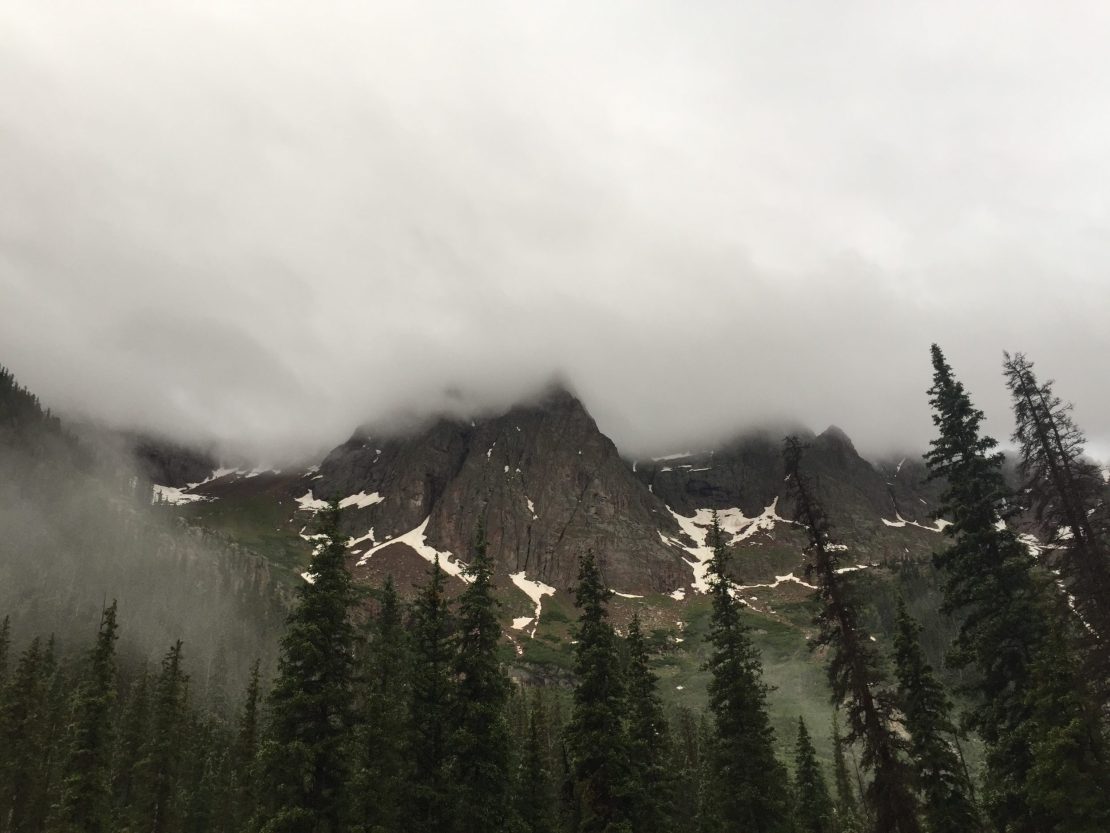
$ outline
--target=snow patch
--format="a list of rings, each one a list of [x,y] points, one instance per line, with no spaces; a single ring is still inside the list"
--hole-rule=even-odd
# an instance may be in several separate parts
[[[320,511],[327,508],[328,502],[321,499],[314,498],[312,490],[310,490],[300,497],[294,499],[298,505],[300,510],[304,511],[315,512]]]
[[[357,494],[348,496],[342,499],[339,503],[339,508],[347,508],[353,506],[360,508],[364,508],[384,501],[384,497],[377,492],[367,494],[362,490]]]
[[[375,539],[373,526],[371,527],[367,533],[358,538],[350,538],[345,546],[349,549],[365,541],[369,541],[372,547],[376,546],[378,542]]]
[[[735,597],[737,592],[747,590],[758,588],[775,588],[785,582],[796,583],[808,589],[817,590],[817,587],[797,577],[792,572],[786,575],[776,576],[774,582],[748,585],[737,585],[732,588],[732,592]]]
[[[453,554],[447,551],[439,551],[426,543],[426,529],[430,520],[430,516],[417,527],[397,537],[377,545],[366,551],[357,562],[359,566],[364,564],[378,551],[398,543],[404,543],[415,551],[423,558],[431,563],[435,563],[437,559],[442,570],[446,573],[469,583],[470,579],[464,572],[465,564],[457,559],[452,560]]]
[[[613,593],[617,596],[623,598],[634,599],[645,598],[641,595],[626,593],[614,590]]]
[[[668,506],[669,511],[685,534],[695,543],[692,547],[658,533],[665,544],[682,547],[694,560],[685,559],[694,572],[693,587],[698,592],[704,593],[709,591],[708,569],[713,553],[707,539],[713,516],[713,510],[704,508],[696,510],[693,516],[680,515]],[[717,516],[722,532],[731,537],[725,543],[732,545],[747,540],[760,531],[771,532],[777,523],[790,523],[777,514],[778,496],[755,518],[747,518],[739,507],[718,510]]]
[[[197,494],[190,494],[180,488],[160,485],[152,485],[152,503],[166,503],[172,505],[183,505],[214,500],[214,498]]]
[[[907,526],[911,526],[932,532],[943,532],[946,527],[951,525],[949,521],[942,519],[936,520],[934,526],[928,526],[915,522],[905,520],[899,513],[895,513],[895,520],[892,521],[885,518],[881,518],[883,524],[888,527],[897,528],[903,528]]]
[[[517,630],[524,630],[527,626],[533,622],[533,617],[517,617],[513,619],[512,629]]]
[[[540,618],[542,610],[542,598],[547,595],[554,595],[557,589],[540,581],[528,579],[524,570],[509,576],[514,585],[532,600],[535,606],[535,610],[533,618],[534,624],[529,635],[530,639],[534,637]]]
[[[187,489],[192,490],[202,485],[215,481],[232,474],[241,474],[243,473],[235,469],[221,467],[216,469],[207,477],[202,481],[194,483],[187,483]]]

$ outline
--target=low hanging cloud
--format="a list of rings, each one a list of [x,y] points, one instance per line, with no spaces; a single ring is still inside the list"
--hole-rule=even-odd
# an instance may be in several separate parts
[[[1097,447],[1110,448],[1110,389],[1104,384],[1110,316],[1110,119],[1110,19],[1104,5],[982,4],[533,3],[118,3],[94,5],[14,1],[0,11],[0,360],[54,407],[277,459],[341,440],[355,425],[442,407],[456,390],[477,407],[497,407],[532,392],[556,374],[570,381],[606,430],[630,454],[688,447],[780,418],[841,426],[870,452],[923,447],[930,437],[928,345],[939,341],[1000,437],[1011,430],[999,366],[1003,349],[1026,351],[1076,409]]]

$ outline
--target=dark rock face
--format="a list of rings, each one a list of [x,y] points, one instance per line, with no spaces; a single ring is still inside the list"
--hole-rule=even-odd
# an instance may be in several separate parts
[[[467,423],[442,419],[412,437],[393,439],[354,438],[328,455],[311,485],[315,497],[326,498],[378,493],[380,502],[346,511],[346,532],[358,539],[373,529],[373,544],[406,534],[426,522],[425,543],[466,560],[479,517],[485,517],[490,549],[500,573],[526,572],[527,577],[567,590],[576,581],[578,556],[591,548],[599,555],[608,584],[626,593],[668,592],[689,582],[690,572],[679,551],[663,542],[657,532],[662,528],[674,536],[679,530],[661,502],[641,485],[577,399],[564,391],[555,391],[537,404],[517,407],[500,416]]]
[[[731,519],[737,581],[755,585],[802,568],[801,537],[789,521],[793,516],[781,459],[781,437],[758,433],[737,439],[716,451],[633,463],[625,462],[576,397],[557,389],[536,403],[517,406],[505,413],[471,421],[441,418],[402,437],[359,434],[329,454],[315,475],[299,482],[298,489],[311,489],[314,499],[338,498],[345,503],[344,530],[355,542],[351,554],[358,559],[377,547],[361,566],[374,575],[405,554],[406,575],[437,550],[466,562],[478,521],[485,519],[490,549],[501,577],[519,573],[565,591],[576,581],[578,556],[592,548],[599,556],[609,586],[625,594],[667,593],[691,586],[698,562],[707,558],[704,542],[711,509]],[[861,457],[846,434],[833,426],[819,435],[808,434],[806,464],[825,502],[837,541],[846,545],[858,561],[868,563],[911,552],[923,554],[934,544],[936,533],[913,525],[931,526],[929,515],[936,495],[920,486],[925,472],[919,460],[875,467]]]
[[[138,441],[134,447],[134,457],[141,472],[153,483],[169,486],[182,487],[190,483],[198,483],[207,478],[217,467],[217,461],[208,455],[174,444],[162,441],[144,439]]]
[[[880,557],[885,549],[902,554],[907,548],[903,535],[896,534],[884,520],[899,524],[898,518],[931,526],[931,513],[939,486],[925,483],[926,471],[921,460],[902,460],[878,468],[862,458],[844,432],[834,426],[819,435],[801,434],[801,439],[808,444],[804,466],[814,480],[831,521],[836,539],[871,557]],[[765,434],[753,434],[740,437],[719,450],[635,464],[636,476],[673,510],[689,517],[699,508],[726,509],[738,506],[748,518],[757,516],[777,499],[777,514],[786,519],[794,518],[781,457],[782,437]],[[910,545],[927,546],[925,535],[913,535]]]

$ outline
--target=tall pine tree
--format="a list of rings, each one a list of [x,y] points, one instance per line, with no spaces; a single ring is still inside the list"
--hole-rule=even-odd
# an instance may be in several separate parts
[[[257,759],[260,731],[260,706],[261,692],[260,663],[256,660],[252,666],[247,688],[238,720],[231,752],[232,791],[231,814],[231,826],[233,830],[241,831],[258,808],[260,792],[258,781]]]
[[[834,833],[835,817],[827,786],[816,757],[816,752],[803,718],[799,717],[794,756],[795,814],[796,833]]]
[[[115,644],[117,637],[117,609],[115,601],[102,613],[97,639],[91,651],[73,699],[71,724],[68,729],[68,748],[63,767],[62,792],[55,812],[52,828],[62,833],[107,833],[111,828],[111,756],[114,735],[113,710],[116,695],[115,682]]]
[[[151,706],[150,733],[144,745],[140,776],[139,797],[143,827],[153,833],[167,833],[178,829],[181,815],[181,770],[187,726],[187,700],[188,678],[182,667],[182,644],[179,639],[169,650],[162,661],[161,671],[156,681]]]
[[[1032,364],[1020,353],[1013,355],[1005,354],[1004,373],[1013,401],[1016,429],[1012,437],[1018,446],[1018,461],[1022,482],[1021,494],[1037,520],[1041,539],[1052,548],[1048,551],[1059,558],[1059,567],[1076,608],[1089,633],[1086,642],[1093,661],[1092,669],[1105,691],[1110,685],[1110,513],[1107,509],[1105,485],[1100,468],[1084,457],[1085,436],[1071,417],[1072,406],[1061,401],[1052,391],[1052,382],[1037,383]]]
[[[45,802],[45,774],[41,765],[45,730],[47,726],[47,688],[50,680],[40,638],[35,638],[16,663],[11,679],[5,689],[0,715],[0,831],[18,833],[34,829],[33,824],[41,817],[40,811]]]
[[[510,690],[510,682],[499,660],[497,649],[503,632],[496,615],[498,604],[493,594],[492,577],[493,564],[488,553],[484,523],[479,523],[471,557],[464,573],[469,583],[459,598],[458,644],[454,667],[457,683],[453,720],[454,781],[456,788],[454,829],[459,833],[503,833],[512,827],[514,812],[511,789],[509,732],[505,712]]]
[[[411,769],[407,785],[408,826],[415,833],[442,833],[450,828],[452,817],[453,791],[450,779],[450,732],[455,682],[452,675],[453,649],[453,625],[444,591],[445,575],[437,559],[432,567],[427,584],[421,589],[412,607],[412,657],[408,728],[408,755]]]
[[[920,627],[909,615],[903,601],[899,596],[897,610],[897,631],[895,639],[895,658],[898,681],[899,705],[903,714],[903,724],[911,739],[910,751],[922,800],[925,820],[929,833],[964,833],[980,828],[980,824],[965,771],[954,743],[956,730],[950,718],[951,704],[944,690],[924,656],[919,639]]]
[[[830,540],[830,525],[815,490],[801,466],[804,448],[796,437],[788,437],[784,444],[783,456],[797,521],[804,526],[809,540],[807,574],[817,585],[821,608],[817,621],[821,631],[814,644],[828,647],[830,652],[828,675],[836,704],[846,706],[850,740],[862,743],[862,764],[873,775],[865,796],[875,819],[876,830],[884,833],[917,833],[920,829],[909,769],[901,755],[903,744],[894,727],[895,710],[888,694],[881,686],[884,682],[879,657],[862,624],[858,606],[839,570],[838,558]]]
[[[710,535],[714,552],[709,569],[710,593],[713,607],[708,637],[711,647],[707,668],[711,675],[708,685],[709,709],[713,717],[713,731],[709,761],[712,778],[704,820],[709,829],[744,830],[753,833],[776,833],[790,831],[790,817],[786,769],[774,755],[775,738],[767,712],[768,686],[763,682],[761,660],[741,615],[741,602],[735,597],[728,573],[728,553],[715,513]]]
[[[350,774],[349,735],[352,723],[354,629],[349,615],[358,598],[345,563],[345,540],[339,533],[339,506],[333,502],[320,516],[323,542],[310,564],[307,581],[299,588],[297,605],[288,618],[282,642],[277,677],[269,699],[271,721],[262,753],[263,777],[268,793],[260,821],[263,833],[336,833],[343,829],[347,810],[346,789]]]
[[[671,829],[671,818],[675,801],[674,784],[670,771],[668,729],[657,687],[658,680],[650,665],[650,657],[637,611],[631,620],[627,639],[628,661],[627,674],[628,725],[632,826],[635,833],[663,833]]]
[[[945,530],[951,541],[934,559],[945,572],[945,610],[960,615],[962,624],[949,662],[958,667],[974,666],[979,674],[968,690],[976,697],[969,720],[986,744],[985,808],[997,828],[1013,833],[1094,830],[1104,824],[1110,791],[1104,785],[1106,765],[1092,766],[1092,762],[1106,760],[1100,728],[1093,722],[1084,680],[1076,673],[1071,656],[1054,639],[1054,601],[1046,577],[1038,571],[1032,554],[1004,522],[1016,509],[1004,484],[996,440],[981,434],[982,412],[975,408],[937,345],[932,345],[933,384],[929,392],[938,434],[926,458],[932,476],[946,483],[937,515],[952,519]],[[1097,797],[1094,808],[1090,802],[1061,802],[1058,797],[1078,791]],[[1080,762],[1080,772],[1073,772],[1065,760],[1048,761],[1049,754]],[[1053,677],[1064,674],[1068,684],[1060,686]]]
[[[604,585],[594,552],[590,551],[580,558],[575,600],[580,612],[576,633],[574,709],[566,731],[577,798],[579,833],[630,833],[628,741],[623,719],[626,706],[625,693],[613,628],[608,617],[607,603],[613,593]]]
[[[862,829],[857,796],[847,764],[846,744],[841,734],[837,713],[834,711],[831,723],[831,737],[833,746],[834,780],[836,798],[834,807],[837,833],[859,833]]]
[[[534,689],[528,705],[526,732],[520,758],[516,793],[517,813],[522,833],[555,833],[558,829],[558,814],[556,806],[554,764],[551,753],[550,723],[542,689]]]
[[[409,772],[405,743],[405,733],[408,723],[409,680],[408,675],[409,652],[401,604],[391,577],[387,577],[377,596],[378,610],[370,620],[368,643],[362,665],[362,703],[357,736],[359,749],[356,754],[358,769],[354,780],[355,828],[368,831],[391,831],[403,828],[405,815],[404,792]]]

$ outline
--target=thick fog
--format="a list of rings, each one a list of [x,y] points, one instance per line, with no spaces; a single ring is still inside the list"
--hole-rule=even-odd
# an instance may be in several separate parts
[[[434,409],[450,400],[496,408],[561,375],[571,382],[606,431],[629,453],[680,449],[780,417],[842,427],[870,452],[925,445],[930,436],[928,344],[938,340],[1000,436],[1010,432],[1000,368],[1002,350],[1024,350],[1057,385],[1098,447],[1110,448],[1110,273],[1110,11],[1101,3],[538,3],[220,2],[91,4],[12,0],[0,6],[0,359],[51,406],[282,459],[342,439],[355,424]]]

